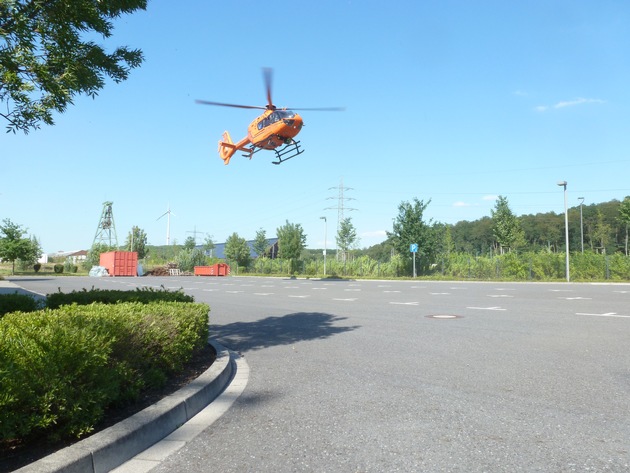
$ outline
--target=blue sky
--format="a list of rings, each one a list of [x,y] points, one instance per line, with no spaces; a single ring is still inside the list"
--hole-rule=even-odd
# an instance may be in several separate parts
[[[489,216],[497,195],[505,195],[516,215],[563,210],[562,189],[555,184],[566,179],[569,205],[596,203],[630,196],[630,3],[617,1],[431,1],[209,2],[193,0],[180,3],[153,0],[144,12],[120,18],[111,39],[98,41],[109,46],[126,45],[144,50],[145,63],[121,84],[108,83],[95,100],[79,96],[64,114],[55,116],[56,124],[27,134],[0,134],[2,173],[0,181],[0,219],[9,218],[39,238],[45,252],[90,248],[105,201],[111,201],[120,244],[134,224],[146,230],[150,244],[166,244],[166,218],[158,219],[171,206],[170,239],[181,243],[196,230],[199,243],[207,233],[219,244],[234,232],[249,240],[262,228],[271,238],[286,221],[303,225],[309,248],[323,248],[326,216],[328,249],[335,246],[339,184],[343,180],[348,211],[364,248],[384,240],[401,201],[430,200],[425,219],[449,223]],[[235,140],[244,136],[257,111],[195,105],[195,99],[265,106],[262,66],[274,68],[273,99],[278,107],[345,106],[345,112],[301,112],[306,125],[298,137],[305,153],[281,165],[272,165],[273,153],[261,151],[251,161],[237,155],[225,167],[217,153],[217,141],[227,129]]]

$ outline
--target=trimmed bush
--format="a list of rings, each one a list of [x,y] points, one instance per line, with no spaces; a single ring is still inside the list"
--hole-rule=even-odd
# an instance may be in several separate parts
[[[194,302],[194,297],[185,294],[181,289],[177,291],[169,291],[162,287],[161,289],[147,288],[138,288],[134,291],[106,290],[97,289],[93,287],[91,290],[74,291],[70,293],[63,293],[60,291],[56,293],[47,294],[47,307],[52,308],[57,308],[63,305],[69,305],[75,303],[81,305],[87,305],[96,302],[107,304],[113,304],[121,302],[132,302],[147,303],[160,301],[171,302]]]
[[[33,266],[34,271],[37,273],[39,272],[41,268],[41,264],[39,263],[35,263]]]
[[[0,295],[0,317],[7,313],[20,311],[23,312],[31,312],[41,308],[42,303],[31,296],[17,293],[17,291],[13,294],[6,294]]]
[[[55,264],[54,267],[54,272],[58,274],[59,274],[63,273],[64,267],[62,264]]]
[[[123,404],[136,399],[145,387],[163,382],[168,375],[177,371],[190,359],[195,351],[207,343],[209,308],[206,304],[157,302],[152,304],[124,303],[114,305],[94,304],[87,306],[67,305],[54,310],[48,309],[25,314],[18,312],[5,315],[0,321],[0,440],[45,438],[53,440],[66,437],[80,437],[92,430],[94,425],[102,419],[105,410],[109,405]]]

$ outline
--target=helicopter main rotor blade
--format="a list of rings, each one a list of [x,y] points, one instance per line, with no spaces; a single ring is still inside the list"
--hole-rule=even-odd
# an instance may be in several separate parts
[[[290,110],[305,111],[346,111],[345,107],[328,107],[308,108],[292,108],[291,106]]]
[[[235,108],[252,109],[257,109],[266,110],[267,108],[268,107],[258,106],[244,105],[225,103],[216,102],[201,100],[196,100],[196,103],[201,104],[217,106],[222,106]]]
[[[275,109],[275,106],[273,105],[271,92],[272,86],[273,70],[270,68],[263,68],[263,73],[266,91],[267,97],[267,109]]]

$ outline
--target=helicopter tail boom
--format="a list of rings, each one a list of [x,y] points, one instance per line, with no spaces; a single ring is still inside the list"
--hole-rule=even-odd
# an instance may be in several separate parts
[[[225,131],[222,136],[222,140],[219,140],[218,145],[218,151],[220,156],[223,160],[225,165],[229,164],[231,157],[235,154],[237,150],[251,152],[251,149],[245,146],[250,142],[246,137],[242,140],[235,144],[232,139],[228,131]]]

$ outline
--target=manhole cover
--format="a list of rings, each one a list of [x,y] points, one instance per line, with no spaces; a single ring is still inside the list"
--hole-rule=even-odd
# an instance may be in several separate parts
[[[426,316],[427,318],[440,319],[455,319],[463,317],[459,315],[445,314],[436,314],[434,315],[430,315]]]

